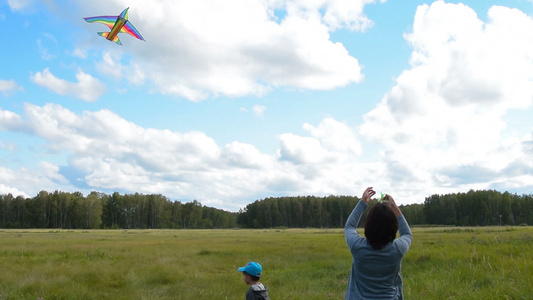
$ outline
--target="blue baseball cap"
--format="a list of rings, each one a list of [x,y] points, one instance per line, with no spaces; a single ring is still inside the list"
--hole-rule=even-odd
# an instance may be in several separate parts
[[[238,271],[241,272],[245,272],[250,275],[256,277],[261,277],[262,271],[262,267],[259,263],[255,262],[248,262],[246,265],[246,266],[238,268]]]

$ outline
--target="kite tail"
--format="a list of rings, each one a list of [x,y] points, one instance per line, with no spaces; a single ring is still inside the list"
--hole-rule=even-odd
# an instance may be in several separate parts
[[[110,32],[98,32],[98,36],[99,35],[109,40],[108,35],[109,37]],[[115,36],[115,37],[112,41],[118,44],[118,45],[122,45],[118,37],[119,36]]]

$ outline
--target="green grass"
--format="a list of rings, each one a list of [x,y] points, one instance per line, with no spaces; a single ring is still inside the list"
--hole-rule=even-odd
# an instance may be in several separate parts
[[[243,230],[96,230],[92,231],[44,230],[0,230],[0,299],[147,299],[243,299],[247,288],[236,269],[251,260],[260,262],[264,268],[263,283],[269,287],[271,299],[343,299],[352,258],[345,244],[342,230],[299,229]],[[531,299],[533,292],[532,279],[533,227],[445,228],[413,228],[414,242],[403,263],[404,292],[407,299]]]
[[[533,231],[531,227],[502,227],[461,228],[432,230],[428,229],[415,231],[415,240],[408,254],[404,259],[403,270],[406,288],[406,295],[413,299],[533,299],[533,287],[531,283],[533,279]]]

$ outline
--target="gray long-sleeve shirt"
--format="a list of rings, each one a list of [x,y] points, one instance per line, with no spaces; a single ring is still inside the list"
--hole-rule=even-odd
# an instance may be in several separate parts
[[[401,274],[401,263],[403,256],[407,253],[412,241],[412,235],[408,224],[403,215],[398,216],[398,221],[400,237],[396,239],[380,250],[375,250],[368,244],[366,239],[359,234],[356,229],[362,215],[369,205],[363,201],[359,201],[349,217],[345,226],[345,236],[347,244],[351,252],[353,259],[345,300],[360,299],[403,299],[402,281]]]

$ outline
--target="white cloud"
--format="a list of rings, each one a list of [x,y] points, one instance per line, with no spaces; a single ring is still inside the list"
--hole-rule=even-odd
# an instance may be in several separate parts
[[[0,184],[0,194],[3,195],[11,194],[15,197],[20,196],[27,198],[30,197],[30,196],[18,190],[18,189],[7,186],[4,184]]]
[[[253,111],[255,115],[261,117],[263,116],[265,111],[266,111],[266,107],[262,105],[254,105],[252,108]]]
[[[324,163],[332,160],[334,158],[329,156],[327,151],[322,146],[319,140],[309,137],[303,137],[295,135],[291,133],[288,133],[280,135],[281,147],[279,155],[282,160],[287,160],[297,164],[313,164]]]
[[[252,105],[251,111],[258,117],[263,117],[266,110],[267,109],[266,106],[265,106],[257,104],[253,106]],[[240,107],[239,110],[240,111],[244,113],[248,113],[249,111],[249,109],[244,107]]]
[[[226,193],[243,196],[240,188],[229,188],[227,183],[236,184],[233,180],[243,181],[253,173],[252,169],[262,169],[272,163],[271,158],[261,153],[253,146],[235,142],[222,149],[209,137],[203,133],[194,131],[185,133],[173,132],[166,130],[145,129],[123,119],[109,111],[86,112],[78,115],[58,105],[48,104],[42,107],[26,104],[24,126],[19,125],[21,117],[11,112],[3,111],[0,115],[0,124],[5,124],[1,129],[13,131],[21,131],[45,139],[46,147],[51,153],[68,153],[68,168],[75,170],[78,177],[69,179],[72,185],[82,182],[95,189],[105,189],[149,193],[162,193],[171,197],[195,197],[206,200],[226,199]],[[58,181],[57,172],[51,172],[48,167],[50,181]],[[25,186],[28,194],[37,192]]]
[[[375,0],[363,0],[359,1],[345,0],[328,0],[308,1],[303,0],[299,1],[288,1],[286,2],[288,13],[296,15],[305,18],[312,14],[320,14],[321,10],[325,11],[321,17],[324,23],[328,25],[329,30],[333,30],[341,28],[347,28],[351,30],[364,31],[369,27],[373,26],[373,22],[366,17],[363,12],[363,9],[366,4],[375,3]]]
[[[4,96],[8,96],[9,95],[15,91],[24,91],[24,89],[20,86],[13,80],[4,80],[0,79],[0,91]]]
[[[15,145],[12,143],[6,144],[0,140],[0,148],[6,149],[6,150],[10,151],[14,151],[15,149]]]
[[[361,145],[352,128],[347,125],[336,120],[330,117],[328,117],[321,121],[318,127],[315,127],[310,124],[306,123],[302,126],[305,130],[309,131],[312,136],[321,140],[324,147],[338,153],[344,153],[351,156],[355,155],[358,156],[362,154]]]
[[[116,62],[117,59],[112,57],[112,54],[109,52],[104,52],[102,58],[102,63],[101,61],[98,65],[97,63],[97,69],[102,73],[106,75],[115,79],[119,80],[123,77],[124,68],[121,64]],[[119,57],[118,60],[120,59]]]
[[[96,67],[99,72],[106,76],[118,81],[126,79],[128,83],[135,85],[140,85],[144,83],[146,76],[140,67],[136,64],[123,64],[121,61],[122,57],[118,53],[114,52],[104,52],[102,56],[102,62],[97,63]]]
[[[80,57],[78,58],[86,59],[87,57],[87,50],[85,49],[79,48],[75,48],[72,52],[71,54],[75,57]]]
[[[360,133],[383,146],[381,157],[386,167],[384,176],[389,179],[394,190],[405,187],[407,195],[411,189],[426,194],[445,192],[451,186],[450,192],[456,192],[460,189],[485,188],[517,181],[525,173],[517,174],[506,172],[507,168],[517,160],[527,161],[522,146],[524,138],[506,134],[505,114],[511,110],[530,108],[533,100],[533,34],[533,20],[521,11],[494,5],[489,11],[487,22],[480,21],[473,10],[462,4],[449,4],[438,0],[431,5],[422,5],[417,9],[412,32],[405,36],[413,48],[410,69],[403,72],[397,79],[397,83],[374,110],[365,115],[365,122],[360,129]],[[528,170],[531,175],[531,165]]]
[[[42,59],[46,60],[50,60],[54,59],[58,56],[52,53],[57,52],[58,44],[58,42],[56,38],[52,35],[48,33],[44,33],[43,35],[44,39],[37,39],[37,46]],[[52,49],[50,48],[54,49],[56,50],[50,50]]]
[[[275,194],[292,195],[310,194],[323,195],[340,192],[347,193],[353,188],[353,170],[360,170],[364,167],[357,167],[357,143],[346,125],[332,119],[326,119],[315,127],[309,124],[304,125],[311,136],[281,135],[281,157],[262,153],[252,145],[236,141],[221,147],[210,137],[201,132],[193,131],[185,133],[144,128],[130,122],[107,110],[77,114],[59,105],[49,103],[42,107],[26,103],[24,118],[10,111],[0,111],[0,130],[21,132],[41,138],[45,141],[39,155],[66,155],[68,159],[62,167],[49,163],[44,163],[36,170],[11,170],[5,174],[12,174],[6,185],[32,195],[43,189],[55,187],[60,183],[68,189],[80,186],[86,189],[149,193],[160,193],[175,199],[196,199],[205,204],[214,203],[224,203],[224,208],[237,210],[253,200]],[[25,178],[32,172],[40,176],[46,176],[45,185],[29,185],[24,182],[16,182],[17,174],[23,173]],[[43,147],[48,151],[43,154]]]
[[[221,155],[222,160],[226,160],[229,165],[242,167],[243,168],[251,168],[260,169],[265,168],[271,166],[273,162],[271,157],[267,155],[263,154],[256,148],[252,145],[234,141],[223,148]]]
[[[33,0],[8,0],[7,2],[10,7],[11,10],[14,11],[23,11],[33,5]]]
[[[353,194],[354,190],[363,189],[369,184],[379,181],[372,170],[380,166],[375,163],[368,163],[361,161],[362,150],[360,145],[359,138],[356,134],[354,129],[332,118],[325,118],[316,127],[307,123],[303,124],[304,129],[309,132],[310,136],[300,136],[290,133],[280,135],[280,148],[278,152],[279,160],[287,163],[279,165],[280,170],[293,177],[291,182],[292,189],[291,194],[312,194],[316,195],[345,194]]]
[[[95,101],[105,92],[106,88],[104,84],[97,79],[86,73],[80,70],[76,75],[77,82],[73,83],[56,77],[46,68],[42,72],[38,72],[31,76],[31,79],[37,84],[45,87],[58,94],[72,96],[90,102]]]
[[[329,90],[360,81],[363,76],[357,59],[351,56],[342,44],[331,42],[329,32],[342,28],[363,31],[373,23],[363,14],[363,6],[376,1],[357,0],[301,1],[272,1],[250,0],[215,1],[210,0],[188,1],[164,1],[140,3],[133,6],[128,3],[130,20],[146,39],[146,44],[125,36],[123,40],[130,52],[135,53],[138,71],[144,75],[146,80],[154,83],[154,91],[165,94],[177,95],[196,101],[219,95],[232,96],[261,95],[274,88],[281,87],[320,90]],[[89,14],[102,13],[103,1],[79,2]],[[123,1],[105,1],[106,12],[116,10],[117,15],[127,4]],[[274,9],[288,12],[282,20],[277,20],[274,15]],[[94,28],[95,24],[86,24],[87,28]]]
[[[0,166],[0,180],[3,184],[0,184],[0,194],[5,194],[10,193],[16,196],[20,195],[24,197],[32,197],[42,190],[48,191],[61,190],[66,190],[75,191],[75,189],[59,172],[59,167],[56,166],[48,162],[41,162],[33,169],[22,168],[18,169],[12,169]]]
[[[307,123],[303,124],[303,128],[310,133],[311,137],[303,137],[288,133],[280,135],[281,146],[279,155],[282,160],[287,160],[298,164],[315,163],[319,164],[324,163],[329,163],[336,161],[350,160],[361,155],[362,153],[361,145],[352,128],[331,118],[326,118],[320,122],[319,126],[315,127]]]
[[[0,130],[11,131],[23,131],[23,124],[22,120],[19,115],[10,111],[4,110],[0,108]]]
[[[291,133],[280,134],[280,148],[277,155],[264,154],[252,145],[236,141],[221,147],[210,137],[201,132],[180,132],[143,128],[107,110],[77,114],[59,105],[49,104],[42,106],[26,104],[24,118],[10,111],[0,111],[0,130],[22,132],[43,139],[46,152],[39,155],[66,155],[67,159],[62,167],[45,161],[35,168],[15,170],[4,168],[1,179],[5,186],[33,196],[41,190],[95,190],[149,193],[160,193],[174,199],[196,199],[207,205],[213,204],[226,209],[237,210],[253,200],[275,195],[310,195],[351,194],[372,184],[379,191],[396,193],[399,203],[416,201],[436,191],[435,187],[444,189],[453,184],[452,192],[457,192],[457,187],[482,188],[488,184],[511,187],[525,184],[532,179],[532,135],[513,140],[509,139],[495,147],[471,154],[461,149],[458,155],[470,155],[469,164],[453,163],[456,155],[447,152],[463,148],[454,146],[440,149],[391,141],[388,136],[384,136],[384,145],[389,146],[375,162],[362,161],[363,153],[355,129],[332,118],[326,118],[317,125],[302,124],[308,135],[301,136]],[[512,162],[502,164],[498,170],[485,164],[486,157],[495,160],[501,157],[512,157]],[[502,180],[501,171],[507,174],[506,180]],[[483,159],[471,159],[475,153]]]

